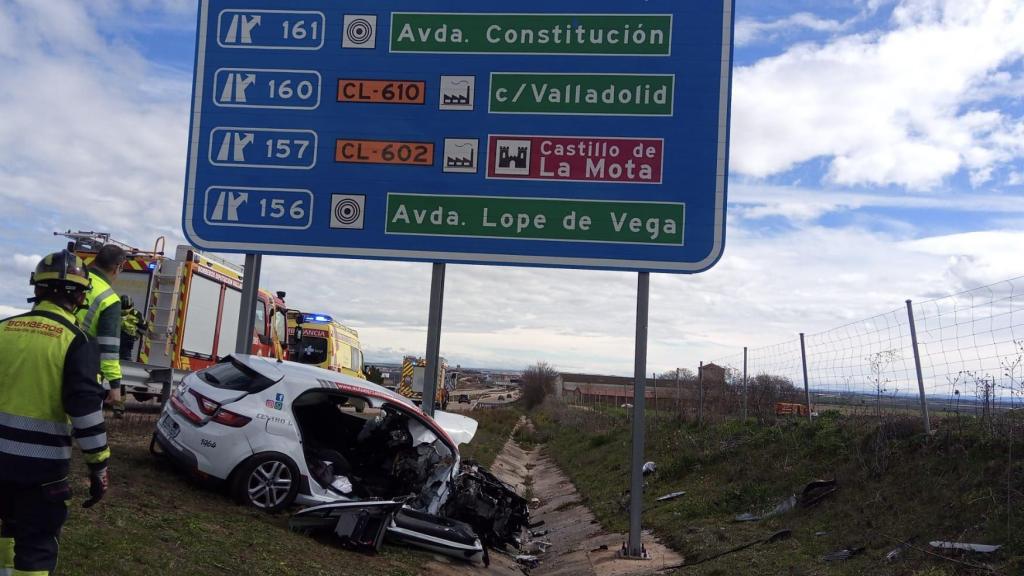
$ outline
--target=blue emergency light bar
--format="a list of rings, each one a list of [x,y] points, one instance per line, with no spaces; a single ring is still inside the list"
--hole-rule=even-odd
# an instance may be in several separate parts
[[[324,314],[305,314],[303,317],[303,323],[329,323],[333,321],[333,319],[331,316]]]

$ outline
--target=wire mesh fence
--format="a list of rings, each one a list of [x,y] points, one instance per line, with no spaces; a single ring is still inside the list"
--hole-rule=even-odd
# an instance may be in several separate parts
[[[770,423],[782,417],[811,417],[829,410],[846,414],[881,417],[894,415],[927,418],[966,413],[984,418],[1016,408],[1024,399],[1024,276],[944,297],[900,306],[884,313],[818,333],[794,335],[790,340],[769,346],[746,349],[738,342],[737,353],[702,364],[696,372],[687,369],[648,379],[646,399],[651,431],[656,430],[661,418],[709,421],[740,417]],[[633,395],[631,378],[595,380],[584,375],[563,375],[563,401],[573,407],[606,418],[627,418]]]

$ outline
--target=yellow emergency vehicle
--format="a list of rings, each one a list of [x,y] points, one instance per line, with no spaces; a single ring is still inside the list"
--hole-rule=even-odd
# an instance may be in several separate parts
[[[344,325],[325,314],[301,313],[290,311],[288,319],[289,342],[291,347],[290,358],[298,362],[313,365],[359,378],[366,379],[363,370],[363,354],[357,330]]]

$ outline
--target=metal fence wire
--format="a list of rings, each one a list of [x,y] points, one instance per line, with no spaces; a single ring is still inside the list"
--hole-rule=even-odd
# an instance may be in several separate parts
[[[1024,277],[1017,278],[920,303],[907,302],[906,306],[822,332],[804,336],[803,355],[800,338],[722,358],[710,364],[725,368],[725,385],[739,391],[737,401],[726,411],[767,421],[786,411],[779,403],[807,403],[801,398],[804,386],[803,361],[807,360],[807,388],[812,412],[833,409],[848,413],[924,414],[923,397],[930,413],[972,412],[983,415],[1015,407],[1024,395]]]
[[[890,311],[817,333],[795,335],[789,340],[768,346],[747,349],[738,344],[735,354],[704,363],[696,376],[690,371],[650,378],[647,387],[648,427],[656,434],[658,425],[672,419],[713,421],[741,417],[768,423],[793,416],[810,418],[829,410],[855,415],[921,417],[928,426],[931,415],[972,414],[985,417],[1012,409],[1024,403],[1024,276],[916,304],[909,301]],[[588,414],[591,422],[601,421],[599,427],[619,425],[627,419],[633,393],[631,379],[623,378],[614,385],[596,381],[567,384],[562,399],[567,405]]]

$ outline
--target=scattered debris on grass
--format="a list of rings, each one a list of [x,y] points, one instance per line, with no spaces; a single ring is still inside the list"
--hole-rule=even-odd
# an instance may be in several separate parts
[[[862,547],[853,547],[851,546],[825,555],[820,559],[824,562],[839,562],[848,560],[853,557],[864,552],[866,548]]]
[[[958,550],[982,553],[992,553],[1002,548],[1002,545],[990,545],[966,543],[938,541],[932,541],[928,544],[933,548],[949,550]]]
[[[669,494],[664,495],[656,499],[656,501],[660,502],[673,500],[682,496],[686,494],[686,491],[676,491],[678,492],[673,492]]]
[[[760,544],[771,544],[789,539],[792,535],[791,529],[782,529],[772,534],[765,538],[750,542],[716,554],[691,562],[686,562],[677,565],[665,567],[662,572],[698,565],[747,549]]]
[[[760,516],[750,513],[743,513],[734,517],[735,522],[755,522],[787,513],[797,507],[806,508],[812,507],[828,496],[836,492],[838,487],[836,481],[832,480],[816,480],[805,485],[799,497],[795,494],[784,500],[770,511]]]

